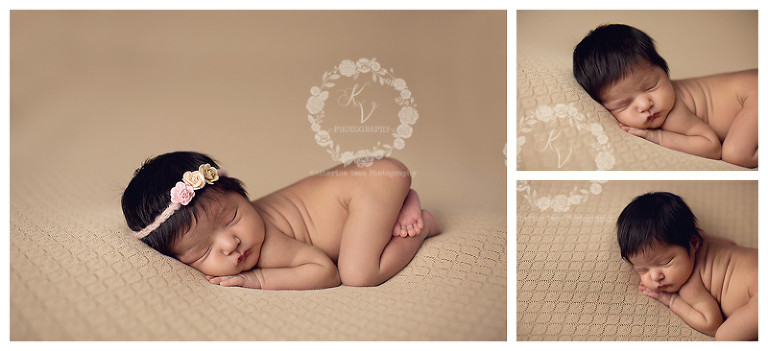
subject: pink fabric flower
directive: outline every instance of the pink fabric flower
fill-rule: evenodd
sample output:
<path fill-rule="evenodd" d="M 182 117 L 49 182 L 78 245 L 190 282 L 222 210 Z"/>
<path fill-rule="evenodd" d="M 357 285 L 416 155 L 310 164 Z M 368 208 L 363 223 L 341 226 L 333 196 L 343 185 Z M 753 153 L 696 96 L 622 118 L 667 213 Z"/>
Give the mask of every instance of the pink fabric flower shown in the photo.
<path fill-rule="evenodd" d="M 188 204 L 195 195 L 194 189 L 190 186 L 182 182 L 177 182 L 174 188 L 172 188 L 170 192 L 171 194 L 171 203 L 178 203 L 185 206 Z"/>

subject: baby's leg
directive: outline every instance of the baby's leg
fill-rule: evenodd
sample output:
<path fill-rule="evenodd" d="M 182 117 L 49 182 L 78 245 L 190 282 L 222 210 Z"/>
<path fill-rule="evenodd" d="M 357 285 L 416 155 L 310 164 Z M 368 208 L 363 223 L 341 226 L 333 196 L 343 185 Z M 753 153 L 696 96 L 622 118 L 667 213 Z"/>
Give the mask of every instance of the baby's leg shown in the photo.
<path fill-rule="evenodd" d="M 393 229 L 393 236 L 398 236 L 402 237 L 411 236 L 415 236 L 421 233 L 421 230 L 424 226 L 421 207 L 419 197 L 415 190 L 410 189 L 398 216 Z"/>
<path fill-rule="evenodd" d="M 715 339 L 719 341 L 722 340 L 757 340 L 758 336 L 758 297 L 756 293 L 746 305 L 742 306 L 729 316 L 716 332 Z"/>
<path fill-rule="evenodd" d="M 735 117 L 723 142 L 721 156 L 723 161 L 749 168 L 753 168 L 758 166 L 758 101 L 756 96 L 752 96 L 745 99 L 742 109 Z"/>
<path fill-rule="evenodd" d="M 425 211 L 422 231 L 428 234 L 411 237 L 393 237 L 392 230 L 410 188 L 411 178 L 407 176 L 387 177 L 363 176 L 357 179 L 357 191 L 349 202 L 349 214 L 343 229 L 337 266 L 343 284 L 353 286 L 372 286 L 379 285 L 393 276 L 408 264 L 426 237 L 438 233 L 439 229 L 429 213 Z M 397 172 L 408 172 L 400 162 L 390 159 L 382 159 L 370 167 L 374 171 Z"/>

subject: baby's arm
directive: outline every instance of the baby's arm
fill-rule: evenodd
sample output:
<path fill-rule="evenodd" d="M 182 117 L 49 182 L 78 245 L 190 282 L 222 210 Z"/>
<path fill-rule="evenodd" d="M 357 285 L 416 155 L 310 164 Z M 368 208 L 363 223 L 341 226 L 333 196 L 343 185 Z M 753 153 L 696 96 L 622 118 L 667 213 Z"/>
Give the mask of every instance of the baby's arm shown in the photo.
<path fill-rule="evenodd" d="M 689 280 L 678 293 L 657 292 L 649 289 L 641 284 L 639 289 L 647 296 L 652 297 L 669 307 L 672 311 L 683 319 L 688 325 L 701 332 L 713 337 L 724 320 L 719 305 L 712 295 L 708 292 L 701 281 L 700 277 L 694 273 Z"/>
<path fill-rule="evenodd" d="M 341 282 L 337 267 L 329 257 L 318 248 L 299 241 L 282 234 L 276 234 L 269 237 L 262 247 L 260 262 L 261 266 L 271 268 L 258 268 L 232 276 L 213 277 L 207 276 L 209 282 L 224 286 L 238 286 L 250 288 L 269 290 L 297 290 L 320 289 L 339 286 Z"/>
<path fill-rule="evenodd" d="M 620 123 L 620 127 L 631 134 L 638 136 L 665 147 L 690 154 L 713 159 L 721 159 L 721 144 L 719 139 L 713 128 L 692 113 L 679 101 L 670 112 L 662 128 L 656 129 L 640 129 L 626 126 Z"/>

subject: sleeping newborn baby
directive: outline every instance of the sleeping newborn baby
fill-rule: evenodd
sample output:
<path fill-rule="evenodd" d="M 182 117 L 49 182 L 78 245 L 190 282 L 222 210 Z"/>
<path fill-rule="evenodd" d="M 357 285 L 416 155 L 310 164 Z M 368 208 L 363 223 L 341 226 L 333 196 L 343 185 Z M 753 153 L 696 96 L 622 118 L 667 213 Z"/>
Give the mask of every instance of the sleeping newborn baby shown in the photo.
<path fill-rule="evenodd" d="M 691 154 L 724 161 L 744 167 L 754 168 L 758 166 L 758 69 L 673 81 L 669 79 L 669 71 L 665 61 L 656 51 L 652 39 L 643 32 L 635 28 L 619 24 L 601 25 L 589 33 L 575 48 L 573 54 L 573 73 L 576 79 L 592 98 L 603 105 L 617 120 L 623 130 L 665 147 Z"/>
<path fill-rule="evenodd" d="M 426 238 L 439 234 L 440 230 L 430 212 L 421 209 L 418 194 L 410 188 L 410 172 L 402 163 L 390 158 L 376 160 L 364 171 L 350 172 L 340 165 L 323 173 L 306 178 L 253 202 L 249 201 L 240 181 L 224 174 L 209 156 L 191 152 L 176 152 L 158 156 L 146 162 L 134 175 L 122 196 L 122 208 L 127 222 L 135 237 L 162 253 L 175 258 L 205 274 L 208 281 L 221 286 L 237 286 L 260 289 L 287 289 L 294 290 L 328 288 L 341 284 L 355 286 L 376 286 L 391 278 L 408 264 Z"/>
<path fill-rule="evenodd" d="M 693 328 L 718 340 L 758 340 L 758 250 L 736 246 L 722 239 L 703 239 L 696 225 L 696 218 L 681 198 L 673 194 L 661 192 L 638 196 L 621 213 L 617 222 L 618 239 L 622 258 L 631 264 L 640 277 L 640 291 L 664 304 Z"/>

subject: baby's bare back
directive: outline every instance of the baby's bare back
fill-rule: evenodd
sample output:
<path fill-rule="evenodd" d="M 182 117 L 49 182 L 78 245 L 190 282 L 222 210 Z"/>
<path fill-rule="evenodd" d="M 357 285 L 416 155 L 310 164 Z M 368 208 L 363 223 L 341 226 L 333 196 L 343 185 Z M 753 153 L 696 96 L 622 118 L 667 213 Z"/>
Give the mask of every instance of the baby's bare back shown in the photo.
<path fill-rule="evenodd" d="M 721 141 L 725 139 L 736 115 L 741 111 L 745 100 L 750 97 L 757 98 L 757 90 L 758 72 L 756 69 L 743 71 L 673 81 L 678 104 L 681 100 L 691 112 L 713 128 Z"/>
<path fill-rule="evenodd" d="M 288 236 L 319 248 L 329 256 L 334 262 L 338 260 L 341 236 L 348 214 L 348 205 L 350 190 L 350 167 L 339 166 L 319 174 L 305 178 L 287 187 L 254 201 L 254 206 L 263 216 L 269 231 L 270 224 L 277 230 Z"/>
<path fill-rule="evenodd" d="M 757 250 L 731 245 L 708 242 L 704 242 L 698 251 L 695 272 L 700 274 L 703 283 L 720 305 L 721 310 L 727 318 L 737 309 L 747 304 L 752 296 L 757 296 L 758 288 L 758 267 Z"/>

